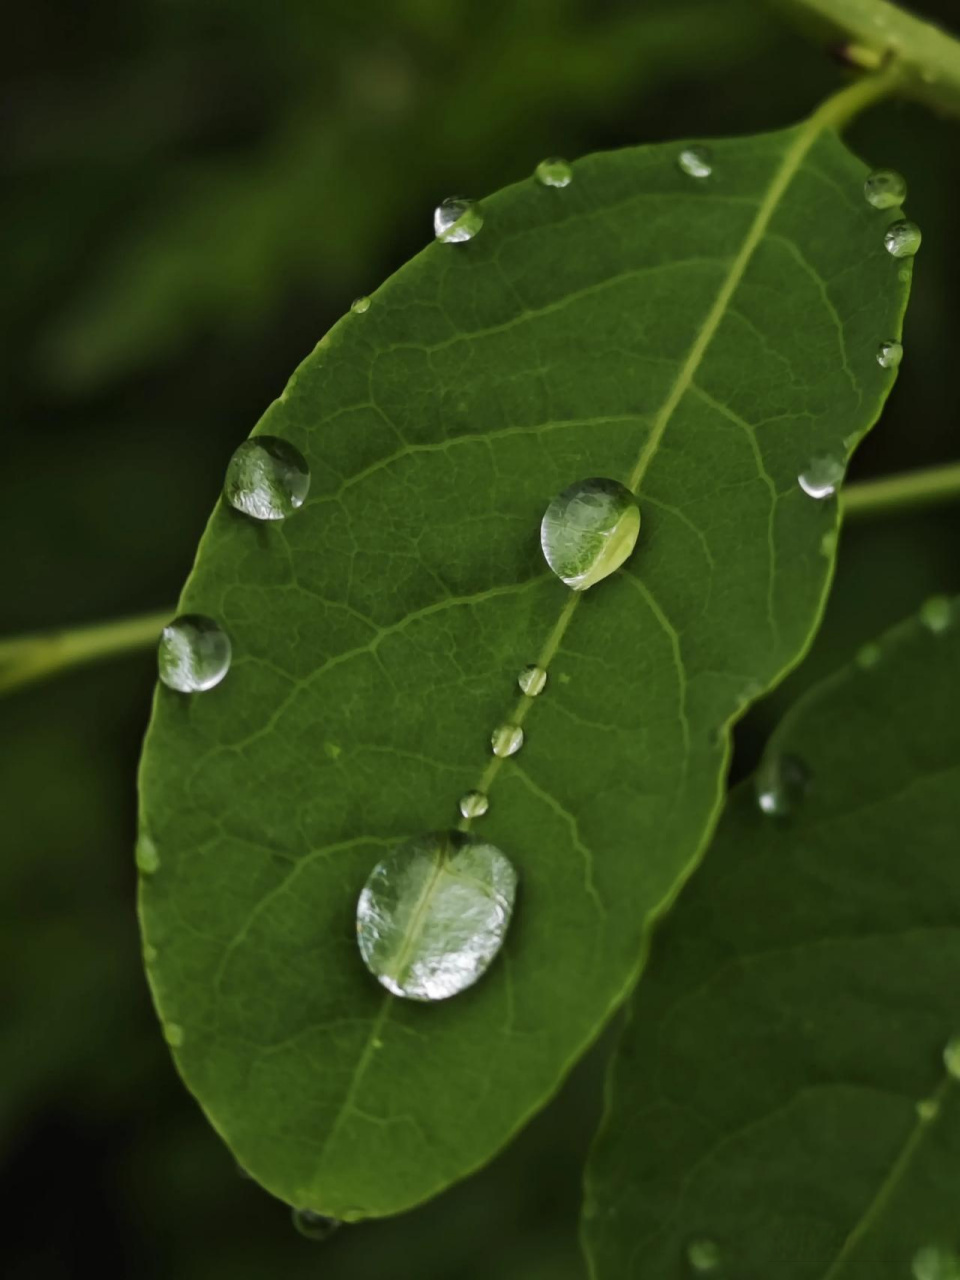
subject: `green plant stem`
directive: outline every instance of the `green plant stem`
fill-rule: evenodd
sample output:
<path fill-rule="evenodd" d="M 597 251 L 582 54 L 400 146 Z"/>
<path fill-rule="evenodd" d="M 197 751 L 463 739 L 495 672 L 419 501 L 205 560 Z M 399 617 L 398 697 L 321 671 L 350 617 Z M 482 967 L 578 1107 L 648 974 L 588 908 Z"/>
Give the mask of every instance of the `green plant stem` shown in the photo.
<path fill-rule="evenodd" d="M 944 503 L 960 497 L 960 462 L 949 465 L 914 471 L 873 480 L 850 484 L 841 491 L 841 505 L 845 520 L 857 520 Z"/>
<path fill-rule="evenodd" d="M 156 643 L 163 627 L 173 615 L 174 610 L 168 610 L 72 629 L 0 640 L 0 696 L 69 668 L 132 651 Z"/>

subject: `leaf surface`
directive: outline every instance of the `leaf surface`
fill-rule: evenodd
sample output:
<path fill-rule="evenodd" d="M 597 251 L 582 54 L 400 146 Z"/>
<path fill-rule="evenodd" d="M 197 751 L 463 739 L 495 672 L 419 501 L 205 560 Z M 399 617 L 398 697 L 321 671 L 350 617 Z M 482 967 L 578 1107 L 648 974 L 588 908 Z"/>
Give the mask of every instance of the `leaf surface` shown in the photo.
<path fill-rule="evenodd" d="M 913 620 L 864 652 L 868 666 L 853 665 L 819 684 L 789 713 L 769 743 L 768 761 L 786 754 L 805 764 L 811 778 L 806 796 L 782 819 L 761 813 L 750 781 L 733 792 L 706 861 L 659 934 L 611 1072 L 607 1114 L 589 1166 L 584 1235 L 596 1277 L 690 1277 L 687 1249 L 709 1241 L 720 1251 L 717 1274 L 786 1280 L 846 1280 L 910 1276 L 920 1250 L 958 1251 L 957 1180 L 960 1167 L 960 1081 L 945 1069 L 944 1048 L 960 1029 L 960 866 L 956 856 L 960 818 L 960 627 L 938 633 Z"/>
<path fill-rule="evenodd" d="M 485 1161 L 552 1092 L 636 979 L 647 919 L 666 905 L 696 861 L 719 808 L 731 720 L 801 655 L 818 620 L 830 573 L 836 504 L 806 498 L 796 476 L 816 453 L 844 457 L 876 418 L 894 375 L 876 362 L 877 343 L 899 335 L 911 269 L 882 248 L 892 213 L 871 209 L 861 196 L 865 170 L 821 120 L 771 135 L 713 142 L 713 176 L 693 179 L 677 167 L 678 143 L 586 157 L 563 191 L 524 181 L 483 201 L 483 231 L 465 245 L 433 244 L 381 287 L 367 312 L 346 316 L 307 359 L 256 429 L 291 441 L 308 457 L 313 481 L 305 507 L 278 527 L 258 527 L 220 505 L 205 534 L 180 610 L 215 617 L 233 639 L 233 668 L 219 687 L 189 699 L 159 688 L 141 767 L 141 824 L 160 866 L 142 885 L 142 915 L 152 989 L 185 1079 L 244 1166 L 281 1198 L 347 1219 L 397 1211 L 419 1202 Z M 356 901 L 371 866 L 399 841 L 455 823 L 459 796 L 483 781 L 491 796 L 480 830 L 515 862 L 521 891 L 505 949 L 484 979 L 456 999 L 424 1007 L 386 995 L 359 961 L 354 922 Z M 576 597 L 546 570 L 537 539 L 541 514 L 556 493 L 590 475 L 630 482 L 644 518 L 634 557 L 609 580 Z M 523 716 L 527 740 L 519 755 L 490 767 L 490 731 L 513 714 Z M 518 703 L 517 671 L 537 659 L 550 668 L 545 693 Z"/>

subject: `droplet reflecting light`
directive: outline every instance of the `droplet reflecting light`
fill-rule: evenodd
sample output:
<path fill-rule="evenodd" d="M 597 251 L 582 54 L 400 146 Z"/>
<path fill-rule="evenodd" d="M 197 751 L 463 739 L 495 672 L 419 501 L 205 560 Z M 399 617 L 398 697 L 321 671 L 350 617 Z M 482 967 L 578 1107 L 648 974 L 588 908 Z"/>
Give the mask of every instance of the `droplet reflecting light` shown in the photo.
<path fill-rule="evenodd" d="M 215 621 L 200 615 L 184 615 L 175 619 L 163 629 L 158 649 L 159 679 L 169 688 L 178 692 L 197 692 L 209 690 L 221 682 L 229 669 L 231 654 L 231 641 Z"/>
<path fill-rule="evenodd" d="M 635 548 L 642 517 L 635 496 L 625 485 L 613 479 L 592 478 L 572 485 L 551 501 L 541 523 L 541 546 L 548 565 L 566 585 L 577 591 L 586 590 L 611 574 L 625 562 Z"/>
<path fill-rule="evenodd" d="M 464 197 L 452 197 L 445 200 L 434 210 L 434 230 L 436 239 L 444 243 L 461 243 L 471 240 L 479 231 L 483 224 L 483 217 L 476 203 Z"/>
<path fill-rule="evenodd" d="M 243 442 L 233 454 L 227 468 L 224 485 L 224 497 L 234 509 L 257 521 L 273 521 L 285 519 L 301 507 L 309 489 L 310 475 L 308 466 L 302 454 L 285 440 L 269 436 L 255 436 Z"/>

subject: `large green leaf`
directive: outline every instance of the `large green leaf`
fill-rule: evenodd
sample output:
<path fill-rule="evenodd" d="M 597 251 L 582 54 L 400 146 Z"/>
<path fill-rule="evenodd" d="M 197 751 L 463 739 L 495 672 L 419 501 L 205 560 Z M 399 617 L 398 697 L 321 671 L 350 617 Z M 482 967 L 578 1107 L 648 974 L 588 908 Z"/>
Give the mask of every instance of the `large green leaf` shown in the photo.
<path fill-rule="evenodd" d="M 339 1217 L 392 1213 L 418 1202 L 484 1162 L 549 1095 L 635 981 L 647 919 L 671 899 L 701 851 L 720 803 L 730 724 L 745 703 L 798 659 L 816 625 L 830 574 L 836 504 L 805 497 L 796 477 L 814 454 L 843 456 L 876 418 L 894 375 L 876 362 L 879 340 L 898 335 L 911 271 L 883 249 L 884 229 L 898 212 L 872 209 L 861 195 L 865 170 L 818 116 L 795 130 L 713 143 L 713 176 L 695 179 L 677 167 L 678 144 L 586 157 L 564 190 L 523 182 L 483 201 L 483 231 L 466 245 L 433 244 L 328 334 L 257 428 L 296 443 L 312 466 L 311 497 L 282 527 L 258 528 L 223 506 L 213 513 L 181 609 L 214 616 L 231 634 L 236 659 L 223 685 L 190 699 L 159 689 L 143 758 L 141 823 L 160 860 L 140 899 L 153 991 L 185 1079 L 242 1163 L 276 1195 Z M 481 831 L 515 861 L 521 896 L 504 953 L 477 987 L 440 1005 L 413 1005 L 385 994 L 360 963 L 354 929 L 355 902 L 371 866 L 398 841 L 453 823 L 459 797 L 485 773 L 491 729 L 517 707 L 516 672 L 540 654 L 552 655 L 547 689 L 528 709 L 526 746 L 497 773 Z M 553 495 L 581 477 L 632 479 L 644 513 L 639 546 L 624 570 L 575 599 L 546 569 L 537 542 L 541 514 Z"/>
<path fill-rule="evenodd" d="M 585 1236 L 596 1276 L 619 1280 L 690 1276 L 690 1258 L 746 1280 L 776 1275 L 782 1280 L 951 1279 L 958 1271 L 911 1264 L 921 1250 L 960 1250 L 960 1085 L 946 1069 L 943 1050 L 960 1029 L 960 867 L 956 853 L 960 818 L 960 629 L 936 608 L 926 624 L 910 621 L 864 652 L 861 661 L 815 687 L 785 719 L 770 743 L 764 774 L 786 755 L 809 770 L 808 792 L 780 819 L 761 813 L 751 781 L 733 793 L 704 866 L 658 937 L 612 1072 L 607 1114 L 589 1171 Z"/>

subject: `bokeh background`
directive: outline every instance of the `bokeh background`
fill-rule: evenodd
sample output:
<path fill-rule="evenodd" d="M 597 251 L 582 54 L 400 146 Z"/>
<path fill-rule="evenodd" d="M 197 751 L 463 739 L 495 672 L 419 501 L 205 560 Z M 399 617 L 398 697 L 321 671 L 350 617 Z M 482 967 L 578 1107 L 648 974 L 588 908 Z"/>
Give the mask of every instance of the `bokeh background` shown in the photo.
<path fill-rule="evenodd" d="M 841 69 L 758 0 L 352 0 L 36 0 L 4 12 L 2 202 L 3 581 L 0 632 L 8 634 L 159 608 L 175 601 L 230 454 L 301 359 L 344 309 L 429 240 L 433 204 L 453 191 L 481 195 L 527 175 L 541 158 L 655 140 L 757 131 L 793 122 L 840 82 Z M 342 1230 L 324 1245 L 297 1236 L 286 1209 L 242 1177 L 178 1080 L 153 1017 L 141 970 L 134 909 L 135 768 L 154 676 L 153 655 L 143 652 L 21 691 L 0 703 L 0 948 L 0 1199 L 5 1211 L 0 1270 L 13 1280 L 100 1276 L 190 1280 L 257 1277 L 583 1280 L 576 1240 L 580 1169 L 600 1105 L 604 1043 L 574 1074 L 558 1099 L 491 1168 L 406 1217 Z M 911 105 L 887 104 L 856 125 L 850 141 L 869 162 L 901 169 L 910 182 L 909 212 L 924 228 L 899 380 L 882 423 L 854 461 L 855 478 L 956 458 L 960 269 L 957 211 L 960 127 Z M 736 772 L 749 768 L 770 726 L 797 692 L 934 591 L 960 590 L 960 520 L 949 510 L 852 526 L 842 539 L 839 570 L 825 626 L 807 663 L 747 718 L 738 735 Z M 930 1 L 924 12 L 947 21 L 956 0 Z"/>

